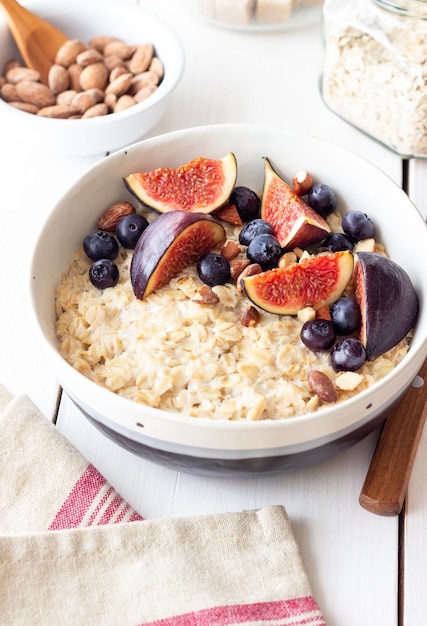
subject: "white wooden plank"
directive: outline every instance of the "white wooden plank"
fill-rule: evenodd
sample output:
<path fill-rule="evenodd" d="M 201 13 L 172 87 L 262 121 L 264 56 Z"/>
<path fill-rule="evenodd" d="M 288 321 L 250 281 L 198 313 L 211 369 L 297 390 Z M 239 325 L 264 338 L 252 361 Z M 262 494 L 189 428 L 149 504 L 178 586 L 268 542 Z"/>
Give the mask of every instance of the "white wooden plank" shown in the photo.
<path fill-rule="evenodd" d="M 404 528 L 404 575 L 405 579 L 404 590 L 404 617 L 403 626 L 418 626 L 423 623 L 427 610 L 427 600 L 425 592 L 425 582 L 427 578 L 427 499 L 425 485 L 425 479 L 427 464 L 427 430 L 424 429 L 415 461 L 409 485 L 405 511 Z"/>
<path fill-rule="evenodd" d="M 408 192 L 411 199 L 420 212 L 423 217 L 427 220 L 427 159 L 412 159 L 409 163 L 409 169 L 408 184 L 409 188 Z"/>
<path fill-rule="evenodd" d="M 403 626 L 419 626 L 424 620 L 427 613 L 427 601 L 424 582 L 427 578 L 427 493 L 425 487 L 425 478 L 427 470 L 427 429 L 424 427 L 408 488 L 408 493 L 405 504 L 404 527 L 404 559 L 403 564 L 405 581 L 403 602 L 404 612 Z M 427 219 L 427 160 L 414 159 L 409 162 L 408 191 L 410 197 L 424 218 Z"/>

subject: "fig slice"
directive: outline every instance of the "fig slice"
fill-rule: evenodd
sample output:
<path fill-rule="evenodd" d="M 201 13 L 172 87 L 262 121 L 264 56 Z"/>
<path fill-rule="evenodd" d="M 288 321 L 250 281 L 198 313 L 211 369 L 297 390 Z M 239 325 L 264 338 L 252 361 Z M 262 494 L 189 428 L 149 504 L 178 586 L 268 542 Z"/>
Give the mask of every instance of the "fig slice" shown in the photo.
<path fill-rule="evenodd" d="M 236 182 L 237 172 L 237 162 L 234 154 L 230 152 L 221 159 L 213 159 L 202 157 L 196 158 L 177 168 L 158 168 L 150 171 L 133 173 L 123 179 L 125 185 L 132 194 L 145 205 L 161 213 L 177 210 L 209 214 L 219 208 L 227 202 Z"/>
<path fill-rule="evenodd" d="M 331 231 L 329 225 L 317 212 L 313 210 L 303 198 L 295 193 L 294 189 L 287 184 L 280 175 L 276 172 L 268 158 L 264 157 L 265 166 L 263 187 L 261 203 L 261 217 L 273 226 L 275 235 L 279 241 L 283 249 L 288 250 L 296 247 L 305 248 L 325 238 Z"/>
<path fill-rule="evenodd" d="M 303 308 L 310 306 L 316 310 L 331 304 L 340 297 L 350 281 L 353 270 L 353 254 L 347 250 L 307 258 L 286 267 L 279 267 L 242 279 L 241 283 L 244 293 L 257 306 L 269 312 L 284 315 L 295 315 Z"/>
<path fill-rule="evenodd" d="M 130 270 L 132 287 L 136 297 L 142 299 L 166 283 L 181 272 L 183 268 L 194 262 L 203 254 L 207 252 L 225 240 L 225 231 L 223 226 L 211 216 L 200 213 L 190 213 L 186 211 L 172 211 L 159 216 L 144 230 L 137 243 L 133 255 Z"/>
<path fill-rule="evenodd" d="M 419 306 L 418 296 L 407 272 L 393 260 L 374 252 L 360 251 L 355 256 L 355 262 L 353 278 L 353 286 L 355 298 L 359 305 L 362 317 L 360 339 L 365 347 L 368 359 L 372 360 L 383 354 L 399 343 L 415 325 L 418 316 Z"/>

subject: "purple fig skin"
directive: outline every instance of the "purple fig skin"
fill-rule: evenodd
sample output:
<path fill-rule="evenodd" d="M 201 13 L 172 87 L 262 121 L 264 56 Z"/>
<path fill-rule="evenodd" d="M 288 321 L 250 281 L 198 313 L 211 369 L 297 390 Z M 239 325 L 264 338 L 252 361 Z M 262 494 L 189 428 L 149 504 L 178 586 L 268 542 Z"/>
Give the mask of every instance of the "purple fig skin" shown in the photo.
<path fill-rule="evenodd" d="M 362 300 L 360 303 L 364 325 L 362 333 L 368 360 L 372 360 L 383 354 L 399 343 L 415 325 L 419 310 L 419 302 L 417 294 L 408 274 L 400 265 L 388 258 L 374 252 L 358 252 L 355 264 L 359 264 L 363 276 L 364 296 L 361 297 L 360 285 L 355 285 Z"/>
<path fill-rule="evenodd" d="M 225 231 L 222 225 L 209 215 L 177 210 L 161 214 L 144 230 L 135 247 L 130 268 L 131 283 L 136 297 L 142 299 L 174 276 L 178 275 L 185 265 L 196 261 L 198 257 L 213 248 L 219 243 L 225 239 Z M 189 252 L 185 258 L 177 251 L 177 243 L 185 241 L 184 237 L 188 237 Z M 174 243 L 176 256 L 174 259 Z M 203 229 L 207 229 L 204 236 Z M 165 279 L 165 269 L 167 275 Z"/>

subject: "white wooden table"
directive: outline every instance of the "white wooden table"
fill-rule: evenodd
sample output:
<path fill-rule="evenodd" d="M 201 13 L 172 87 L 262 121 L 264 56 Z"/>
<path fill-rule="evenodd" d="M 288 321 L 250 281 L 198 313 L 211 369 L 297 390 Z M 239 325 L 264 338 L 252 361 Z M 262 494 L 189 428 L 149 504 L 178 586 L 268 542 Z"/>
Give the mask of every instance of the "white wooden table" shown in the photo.
<path fill-rule="evenodd" d="M 28 148 L 24 137 L 13 137 L 5 119 L 0 118 L 1 202 L 2 239 L 0 247 L 1 323 L 0 380 L 16 393 L 27 392 L 49 419 L 57 419 L 57 427 L 145 518 L 154 518 L 247 509 L 282 503 L 288 511 L 314 593 L 329 626 L 420 626 L 427 623 L 427 597 L 424 590 L 427 579 L 427 490 L 423 484 L 427 466 L 427 432 L 422 439 L 415 464 L 404 509 L 400 517 L 378 517 L 359 507 L 358 498 L 379 433 L 373 434 L 340 457 L 316 467 L 271 478 L 232 480 L 196 477 L 153 465 L 115 445 L 94 429 L 63 395 L 57 412 L 58 385 L 34 339 L 28 313 L 29 260 L 37 233 L 53 204 L 81 173 L 105 155 L 81 158 L 41 153 Z M 406 178 L 407 191 L 425 218 L 427 213 L 427 162 L 411 160 L 404 178 L 401 159 L 330 113 L 322 103 L 317 86 L 322 66 L 322 44 L 320 24 L 298 31 L 269 34 L 244 33 L 212 27 L 194 18 L 181 2 L 170 0 L 140 0 L 141 5 L 158 13 L 175 28 L 182 41 L 187 56 L 184 74 L 168 113 L 151 135 L 191 126 L 222 122 L 260 123 L 307 132 L 345 146 L 372 161 L 399 184 Z M 331 171 L 331 179 L 340 173 Z"/>

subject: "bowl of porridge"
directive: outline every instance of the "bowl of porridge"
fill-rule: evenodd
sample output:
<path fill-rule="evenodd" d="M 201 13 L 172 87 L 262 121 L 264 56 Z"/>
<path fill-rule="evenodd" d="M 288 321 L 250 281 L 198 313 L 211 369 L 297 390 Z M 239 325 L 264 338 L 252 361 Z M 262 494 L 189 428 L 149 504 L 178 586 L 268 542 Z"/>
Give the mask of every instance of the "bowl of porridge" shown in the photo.
<path fill-rule="evenodd" d="M 31 287 L 33 314 L 38 335 L 62 387 L 88 419 L 107 436 L 134 453 L 166 466 L 202 474 L 242 476 L 276 473 L 320 462 L 351 446 L 377 427 L 413 380 L 427 355 L 427 326 L 425 269 L 427 260 L 427 229 L 424 221 L 404 192 L 371 163 L 334 145 L 311 136 L 262 126 L 223 124 L 182 130 L 142 141 L 107 157 L 84 174 L 57 203 L 40 233 L 32 258 Z M 328 230 L 320 241 L 302 250 L 293 240 L 272 269 L 263 265 L 258 272 L 247 271 L 263 261 L 240 240 L 244 227 L 262 218 L 244 215 L 234 194 L 237 188 L 252 191 L 260 200 L 266 193 L 266 163 L 274 165 L 273 181 L 284 180 L 308 203 L 294 185 L 310 182 L 333 191 L 335 203 L 316 224 Z M 381 258 L 380 266 L 393 262 L 401 285 L 408 280 L 409 290 L 399 292 L 407 304 L 393 304 L 391 282 L 386 290 L 369 294 L 370 312 L 364 311 L 383 343 L 381 349 L 368 338 L 365 348 L 369 353 L 363 364 L 338 366 L 340 330 L 328 348 L 315 344 L 301 331 L 317 322 L 331 326 L 331 308 L 338 299 L 356 294 L 356 253 L 367 275 L 365 290 L 372 284 L 368 258 Z M 213 160 L 227 170 L 229 188 L 218 210 L 149 208 L 136 184 L 147 171 L 163 181 L 166 172 L 179 173 L 182 165 Z M 261 279 L 292 274 L 325 263 L 339 268 L 331 297 L 319 302 L 314 295 L 297 309 L 289 308 L 289 288 L 279 306 L 271 307 L 271 295 L 259 299 Z M 361 211 L 376 228 L 350 250 L 327 248 L 326 236 L 338 234 L 345 236 L 343 215 Z M 102 266 L 115 267 L 110 285 L 93 282 L 94 261 L 87 243 L 97 233 L 117 247 L 112 260 Z M 126 220 L 124 214 L 142 216 L 147 223 L 134 248 L 123 246 L 115 219 Z M 208 280 L 202 260 L 226 259 L 232 271 L 222 282 Z M 405 322 L 409 331 L 393 345 L 387 340 Z M 415 298 L 417 310 L 408 323 L 409 307 L 409 297 Z M 181 251 L 189 246 L 199 252 L 189 260 Z M 354 332 L 344 340 L 361 343 Z"/>

